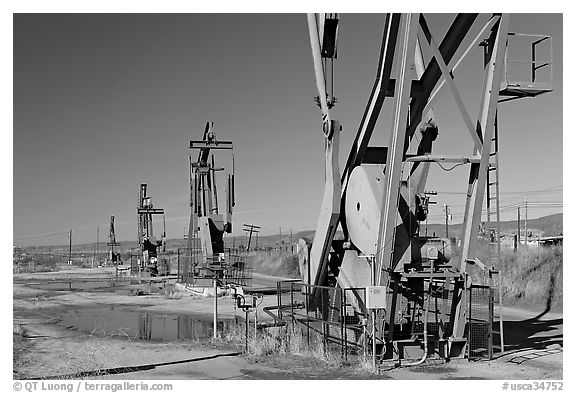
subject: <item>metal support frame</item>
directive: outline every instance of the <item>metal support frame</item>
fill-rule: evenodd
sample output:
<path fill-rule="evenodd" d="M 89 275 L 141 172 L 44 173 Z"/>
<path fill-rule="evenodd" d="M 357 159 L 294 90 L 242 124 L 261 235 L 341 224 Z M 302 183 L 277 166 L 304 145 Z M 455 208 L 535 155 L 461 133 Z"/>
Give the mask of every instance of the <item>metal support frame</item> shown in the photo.
<path fill-rule="evenodd" d="M 307 289 L 306 305 L 319 294 L 314 286 L 326 284 L 328 257 L 333 249 L 335 267 L 341 261 L 338 247 L 332 248 L 332 239 L 339 224 L 343 228 L 346 250 L 354 250 L 348 231 L 344 210 L 346 193 L 352 171 L 362 163 L 385 164 L 379 226 L 375 255 L 378 269 L 376 285 L 388 285 L 393 297 L 387 335 L 389 343 L 395 339 L 395 309 L 397 301 L 409 299 L 410 286 L 399 281 L 444 280 L 444 288 L 440 306 L 440 327 L 441 340 L 448 340 L 446 355 L 450 356 L 453 343 L 462 343 L 466 318 L 467 289 L 470 283 L 467 271 L 467 261 L 475 259 L 479 226 L 486 183 L 486 174 L 490 166 L 490 150 L 495 129 L 496 109 L 500 92 L 500 83 L 505 70 L 505 57 L 508 32 L 509 14 L 493 14 L 480 25 L 480 31 L 471 37 L 467 37 L 477 19 L 477 14 L 457 14 L 439 46 L 429 30 L 425 16 L 421 14 L 387 14 L 385 23 L 376 79 L 346 163 L 340 177 L 337 159 L 340 125 L 331 118 L 330 110 L 334 104 L 333 87 L 333 62 L 336 50 L 331 56 L 325 56 L 322 39 L 326 38 L 324 16 L 308 14 L 308 23 L 313 56 L 319 105 L 322 111 L 323 129 L 326 138 L 325 149 L 325 168 L 326 180 L 322 205 L 310 256 L 308 277 L 303 277 L 303 282 L 314 285 Z M 411 163 L 410 179 L 418 166 L 422 164 L 416 188 L 423 192 L 428 168 L 423 167 L 431 162 L 452 162 L 470 165 L 460 258 L 452 267 L 439 264 L 436 271 L 432 263 L 431 270 L 404 272 L 395 266 L 395 245 L 397 235 L 406 237 L 406 233 L 396 233 L 398 215 L 412 208 L 401 193 L 404 174 L 403 165 L 407 162 Z M 449 88 L 472 142 L 473 154 L 454 156 L 421 152 L 415 155 L 407 153 L 413 137 L 423 121 L 433 121 L 432 107 L 445 87 Z M 488 44 L 488 52 L 477 119 L 471 118 L 455 81 L 455 72 L 483 40 Z M 385 97 L 394 97 L 389 147 L 368 146 Z M 532 80 L 539 68 L 546 66 L 537 64 L 532 54 Z M 342 318 L 346 318 L 346 295 L 341 304 Z M 417 80 L 412 80 L 411 61 L 414 61 Z M 393 63 L 398 65 L 396 79 L 392 79 Z M 430 57 L 426 65 L 420 44 Z M 448 305 L 450 291 L 453 301 Z M 534 42 L 534 47 L 543 40 Z M 364 256 L 360 250 L 359 259 Z"/>
<path fill-rule="evenodd" d="M 481 160 L 479 164 L 471 164 L 463 225 L 461 255 L 459 272 L 466 273 L 468 259 L 474 259 L 476 256 L 477 238 L 481 215 L 487 173 L 494 129 L 494 125 L 499 93 L 499 88 L 504 66 L 504 59 L 509 19 L 509 15 L 503 14 L 493 30 L 489 42 L 490 59 L 485 68 L 484 87 L 482 91 L 482 100 L 479 117 L 477 124 L 477 132 L 482 141 L 482 149 L 480 150 Z M 463 304 L 457 303 L 456 318 L 454 328 L 454 335 L 462 338 L 464 331 L 465 314 L 461 309 Z"/>
<path fill-rule="evenodd" d="M 403 149 L 405 140 L 410 95 L 411 75 L 409 71 L 411 57 L 415 50 L 418 21 L 418 14 L 407 14 L 402 16 L 402 30 L 399 78 L 400 82 L 396 88 L 394 103 L 393 122 L 388 150 L 388 155 L 384 180 L 384 191 L 377 247 L 377 268 L 376 285 L 381 285 L 383 271 L 387 272 L 391 268 L 392 254 L 394 242 L 394 231 L 396 224 L 397 210 L 402 169 L 402 160 L 404 153 Z M 386 273 L 385 280 L 389 278 Z"/>

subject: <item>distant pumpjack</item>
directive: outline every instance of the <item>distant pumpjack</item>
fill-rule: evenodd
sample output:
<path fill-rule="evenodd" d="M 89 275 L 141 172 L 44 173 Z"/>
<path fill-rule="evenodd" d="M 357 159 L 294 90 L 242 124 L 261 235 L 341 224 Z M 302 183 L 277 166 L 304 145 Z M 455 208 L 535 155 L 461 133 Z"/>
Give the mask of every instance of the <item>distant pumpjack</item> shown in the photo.
<path fill-rule="evenodd" d="M 138 247 L 140 256 L 140 269 L 148 272 L 152 275 L 158 275 L 158 247 L 165 248 L 165 228 L 160 241 L 156 241 L 153 231 L 152 215 L 164 215 L 164 209 L 154 208 L 150 198 L 147 194 L 147 184 L 144 183 L 140 185 L 137 208 L 138 230 Z"/>
<path fill-rule="evenodd" d="M 223 233 L 232 233 L 232 212 L 235 205 L 234 188 L 234 166 L 233 145 L 231 141 L 218 140 L 215 135 L 213 122 L 207 122 L 205 128 L 202 141 L 190 141 L 189 167 L 190 171 L 190 205 L 191 209 L 187 247 L 189 257 L 194 246 L 194 240 L 199 236 L 204 262 L 208 264 L 217 262 L 220 254 L 224 253 Z M 229 150 L 232 154 L 232 174 L 227 174 L 226 185 L 226 207 L 225 216 L 220 214 L 216 179 L 216 173 L 225 169 L 215 167 L 213 150 Z M 192 155 L 194 150 L 198 150 L 197 158 L 193 162 Z"/>
<path fill-rule="evenodd" d="M 112 264 L 122 264 L 120 253 L 114 253 L 114 247 L 118 247 L 122 244 L 116 241 L 115 227 L 114 226 L 115 217 L 111 215 L 110 224 L 109 240 L 107 244 L 110 248 L 109 253 L 109 259 Z"/>

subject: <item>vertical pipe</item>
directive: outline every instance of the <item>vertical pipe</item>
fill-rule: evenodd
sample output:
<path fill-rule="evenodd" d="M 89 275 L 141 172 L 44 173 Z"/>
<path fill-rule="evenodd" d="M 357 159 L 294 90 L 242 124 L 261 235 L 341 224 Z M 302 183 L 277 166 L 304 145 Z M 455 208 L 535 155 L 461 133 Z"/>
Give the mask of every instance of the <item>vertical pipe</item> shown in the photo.
<path fill-rule="evenodd" d="M 182 276 L 183 278 L 183 273 L 181 277 L 180 262 L 180 248 L 178 248 L 177 251 L 177 282 L 181 282 L 183 281 Z"/>
<path fill-rule="evenodd" d="M 282 311 L 281 313 L 282 307 L 282 288 L 281 281 L 280 281 L 278 282 L 277 283 L 277 290 L 278 308 L 278 318 L 282 318 Z"/>
<path fill-rule="evenodd" d="M 489 299 L 488 303 L 489 308 L 488 313 L 489 311 L 488 324 L 488 356 L 489 360 L 492 360 L 493 356 L 493 334 L 492 323 L 494 314 L 493 311 L 494 304 L 493 299 L 494 294 L 493 293 L 493 289 L 491 286 L 488 288 L 489 294 Z M 502 332 L 501 330 L 500 335 Z"/>
<path fill-rule="evenodd" d="M 324 291 L 321 287 L 319 291 L 320 294 L 320 298 L 319 307 L 315 307 L 318 313 L 318 308 L 320 308 L 320 316 L 322 331 L 322 337 L 323 353 L 325 353 L 325 335 L 324 314 Z M 318 319 L 318 314 L 316 316 Z"/>
<path fill-rule="evenodd" d="M 214 302 L 213 323 L 213 337 L 217 339 L 217 306 L 218 300 L 217 302 L 218 296 L 218 292 L 217 279 L 215 278 L 213 283 L 214 291 Z"/>
<path fill-rule="evenodd" d="M 467 347 L 468 353 L 468 360 L 470 361 L 471 352 L 472 332 L 472 285 L 468 290 L 465 282 L 465 284 L 463 290 L 464 293 L 469 290 L 470 292 L 469 296 L 468 309 L 468 343 Z"/>
<path fill-rule="evenodd" d="M 343 328 L 344 324 L 343 323 L 345 318 L 344 316 L 343 307 L 344 309 L 343 295 L 344 289 L 342 288 L 336 291 L 339 295 L 340 299 L 339 298 L 340 304 L 340 309 L 339 313 L 340 317 L 340 332 L 341 354 L 341 358 L 344 357 L 344 332 Z"/>
<path fill-rule="evenodd" d="M 372 365 L 374 370 L 376 370 L 376 309 L 372 310 Z"/>
<path fill-rule="evenodd" d="M 347 324 L 346 303 L 346 289 L 343 289 L 343 297 L 342 301 L 343 309 L 343 316 L 344 338 L 344 342 L 345 360 L 347 361 L 348 350 L 347 333 Z"/>
<path fill-rule="evenodd" d="M 294 333 L 294 312 L 293 303 L 294 305 L 293 296 L 293 284 L 291 281 L 290 286 L 290 314 L 292 325 L 292 329 Z"/>
<path fill-rule="evenodd" d="M 305 302 L 306 318 L 307 338 L 307 344 L 309 347 L 310 343 L 310 339 L 309 320 L 309 284 L 305 284 L 306 291 L 305 292 Z M 309 263 L 308 266 L 308 274 L 310 274 L 309 271 Z"/>
<path fill-rule="evenodd" d="M 245 311 L 245 319 L 246 323 L 245 330 L 245 350 L 247 354 L 248 352 L 248 341 L 249 327 L 249 323 L 248 308 L 246 308 Z"/>

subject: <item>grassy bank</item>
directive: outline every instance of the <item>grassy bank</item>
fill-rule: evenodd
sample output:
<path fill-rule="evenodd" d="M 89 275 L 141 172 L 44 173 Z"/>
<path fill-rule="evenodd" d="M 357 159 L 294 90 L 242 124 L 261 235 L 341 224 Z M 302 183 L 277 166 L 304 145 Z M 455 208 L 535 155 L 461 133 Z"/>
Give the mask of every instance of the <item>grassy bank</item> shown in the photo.
<path fill-rule="evenodd" d="M 253 271 L 259 273 L 288 278 L 300 278 L 298 260 L 298 256 L 288 252 L 272 251 L 263 251 L 254 253 L 251 255 Z"/>
<path fill-rule="evenodd" d="M 521 247 L 516 253 L 513 249 L 503 248 L 501 254 L 500 266 L 495 267 L 501 271 L 502 289 L 505 305 L 512 306 L 523 306 L 531 308 L 543 308 L 554 311 L 562 311 L 563 295 L 562 281 L 563 277 L 563 247 L 560 245 L 548 247 Z M 480 244 L 478 256 L 483 261 L 489 262 L 490 250 L 488 244 Z M 470 271 L 475 282 L 486 283 L 486 276 L 473 267 Z"/>

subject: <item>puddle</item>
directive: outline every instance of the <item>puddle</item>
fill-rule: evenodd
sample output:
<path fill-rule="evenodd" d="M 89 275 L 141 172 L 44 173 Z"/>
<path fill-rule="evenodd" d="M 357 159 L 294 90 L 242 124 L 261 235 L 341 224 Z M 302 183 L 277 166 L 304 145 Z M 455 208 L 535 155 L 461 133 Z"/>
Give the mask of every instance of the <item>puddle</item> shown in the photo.
<path fill-rule="evenodd" d="M 213 336 L 213 323 L 211 319 L 200 319 L 196 316 L 176 315 L 166 315 L 136 311 L 132 311 L 116 307 L 107 308 L 72 310 L 65 313 L 59 324 L 67 328 L 74 328 L 86 333 L 101 336 L 126 337 L 147 340 L 171 341 L 208 339 Z M 218 321 L 218 331 L 224 332 L 241 323 L 241 317 L 234 319 Z"/>

